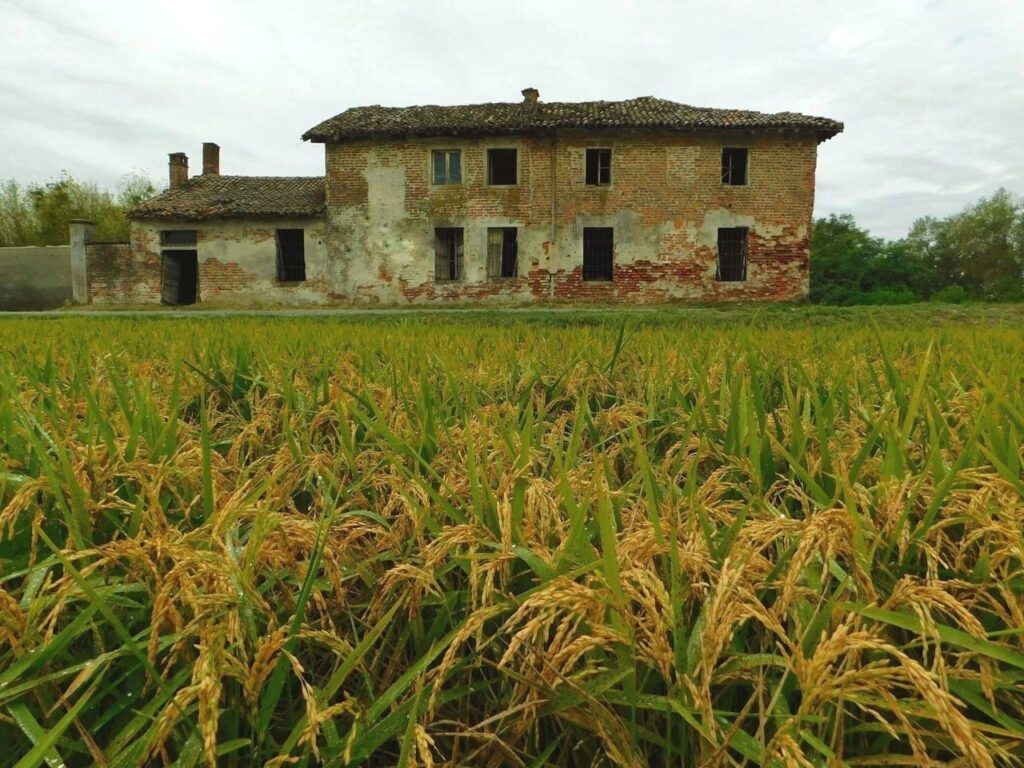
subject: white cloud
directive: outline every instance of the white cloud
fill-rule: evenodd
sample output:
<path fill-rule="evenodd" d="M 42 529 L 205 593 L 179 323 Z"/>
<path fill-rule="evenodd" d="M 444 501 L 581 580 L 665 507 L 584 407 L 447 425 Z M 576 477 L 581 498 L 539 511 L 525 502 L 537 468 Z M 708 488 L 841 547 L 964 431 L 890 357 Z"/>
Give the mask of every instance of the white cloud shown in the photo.
<path fill-rule="evenodd" d="M 650 94 L 698 105 L 809 112 L 845 120 L 847 132 L 821 145 L 817 213 L 852 212 L 878 235 L 900 236 L 918 215 L 945 215 L 1002 185 L 1024 194 L 1024 144 L 1018 140 L 1024 120 L 1024 4 L 1007 0 L 864 0 L 860 3 L 802 0 L 783 3 L 633 0 L 524 0 L 515 4 L 490 0 L 439 0 L 427 3 L 290 0 L 184 0 L 173 3 L 136 0 L 4 0 L 0 7 L 0 28 L 7 31 L 0 53 L 0 177 L 41 182 L 66 171 L 111 186 L 127 171 L 140 170 L 162 180 L 168 151 L 184 150 L 197 159 L 204 139 L 222 144 L 222 169 L 228 173 L 314 174 L 323 172 L 322 147 L 301 143 L 299 135 L 313 124 L 350 106 L 366 104 L 452 103 L 517 99 L 519 89 L 532 84 L 549 100 L 612 99 Z"/>

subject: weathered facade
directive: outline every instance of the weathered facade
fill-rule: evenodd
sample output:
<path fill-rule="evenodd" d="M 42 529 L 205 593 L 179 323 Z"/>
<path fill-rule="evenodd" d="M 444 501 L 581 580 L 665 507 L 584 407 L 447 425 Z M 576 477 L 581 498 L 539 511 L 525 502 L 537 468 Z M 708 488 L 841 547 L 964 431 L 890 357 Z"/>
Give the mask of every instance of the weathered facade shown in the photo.
<path fill-rule="evenodd" d="M 309 179 L 219 176 L 215 145 L 205 146 L 204 175 L 188 180 L 184 155 L 171 155 L 172 188 L 133 212 L 131 285 L 123 286 L 135 301 L 230 300 L 294 303 L 344 302 L 383 304 L 446 302 L 631 301 L 795 300 L 807 296 L 816 159 L 818 143 L 843 130 L 840 122 L 790 113 L 769 114 L 695 108 L 651 98 L 621 102 L 541 103 L 529 88 L 522 103 L 437 107 L 351 109 L 312 128 L 303 138 L 325 144 L 326 177 Z M 167 291 L 168 283 L 183 285 L 195 279 L 195 293 Z M 287 260 L 301 252 L 302 270 L 289 274 Z"/>

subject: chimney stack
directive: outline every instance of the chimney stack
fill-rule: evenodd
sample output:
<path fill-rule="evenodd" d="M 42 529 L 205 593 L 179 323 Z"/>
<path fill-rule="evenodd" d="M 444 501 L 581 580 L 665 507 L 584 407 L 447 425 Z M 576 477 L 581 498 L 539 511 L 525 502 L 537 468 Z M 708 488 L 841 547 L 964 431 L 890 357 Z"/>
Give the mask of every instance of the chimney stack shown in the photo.
<path fill-rule="evenodd" d="M 181 152 L 169 153 L 169 188 L 173 190 L 185 183 L 188 179 L 188 158 L 186 154 Z"/>
<path fill-rule="evenodd" d="M 538 104 L 539 98 L 539 92 L 537 88 L 529 87 L 522 90 L 521 92 L 524 98 L 523 104 L 528 105 L 534 105 Z"/>
<path fill-rule="evenodd" d="M 220 148 L 216 143 L 210 142 L 203 143 L 203 175 L 219 175 L 219 152 Z"/>

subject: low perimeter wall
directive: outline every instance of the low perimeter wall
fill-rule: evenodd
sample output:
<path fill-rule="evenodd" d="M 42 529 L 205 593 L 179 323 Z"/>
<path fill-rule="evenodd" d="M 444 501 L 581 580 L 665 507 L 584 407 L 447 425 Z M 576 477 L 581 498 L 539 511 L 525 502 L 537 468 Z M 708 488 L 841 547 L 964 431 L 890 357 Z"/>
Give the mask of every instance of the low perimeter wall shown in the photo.
<path fill-rule="evenodd" d="M 50 309 L 61 306 L 72 299 L 72 287 L 70 249 L 68 245 L 54 246 L 0 248 L 0 311 Z"/>

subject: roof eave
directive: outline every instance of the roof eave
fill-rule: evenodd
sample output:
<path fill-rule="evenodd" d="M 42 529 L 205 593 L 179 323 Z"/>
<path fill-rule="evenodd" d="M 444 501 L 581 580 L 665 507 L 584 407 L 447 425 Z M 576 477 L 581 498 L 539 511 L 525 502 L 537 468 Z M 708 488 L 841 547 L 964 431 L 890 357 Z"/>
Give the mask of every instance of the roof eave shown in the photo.
<path fill-rule="evenodd" d="M 811 133 L 817 135 L 819 143 L 844 131 L 844 123 L 836 122 L 829 126 L 811 125 L 772 125 L 699 126 L 685 127 L 666 125 L 551 126 L 513 126 L 477 127 L 462 129 L 436 130 L 355 131 L 346 133 L 330 133 L 311 130 L 302 135 L 302 140 L 314 143 L 339 144 L 348 142 L 418 138 L 468 138 L 501 135 L 533 135 L 538 136 L 567 135 L 583 133 L 658 133 L 680 134 L 711 133 L 738 131 L 753 133 Z"/>
<path fill-rule="evenodd" d="M 841 122 L 836 122 L 833 126 L 823 129 L 817 130 L 818 142 L 820 144 L 844 132 L 846 126 Z"/>
<path fill-rule="evenodd" d="M 186 222 L 220 220 L 224 219 L 241 220 L 292 219 L 311 219 L 325 216 L 325 208 L 321 208 L 315 211 L 298 212 L 294 211 L 289 212 L 281 211 L 255 213 L 251 212 L 209 212 L 189 213 L 167 212 L 144 212 L 138 213 L 131 211 L 125 215 L 131 221 L 158 221 L 162 222 L 175 221 Z"/>

